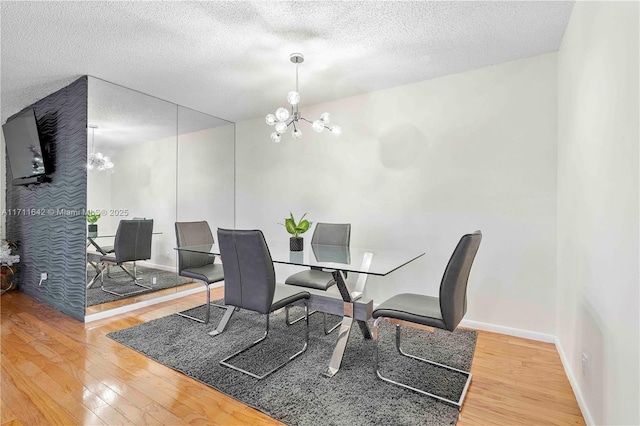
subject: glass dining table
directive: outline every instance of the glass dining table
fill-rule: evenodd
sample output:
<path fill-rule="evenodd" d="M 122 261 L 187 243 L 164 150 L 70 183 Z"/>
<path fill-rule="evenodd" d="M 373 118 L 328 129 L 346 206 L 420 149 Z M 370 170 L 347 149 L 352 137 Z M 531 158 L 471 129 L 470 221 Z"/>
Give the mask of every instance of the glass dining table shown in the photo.
<path fill-rule="evenodd" d="M 363 296 L 368 276 L 385 276 L 423 256 L 424 252 L 406 250 L 376 249 L 311 244 L 306 241 L 303 251 L 289 251 L 289 241 L 267 241 L 273 263 L 319 268 L 332 271 L 340 297 L 330 296 L 326 292 L 310 290 L 309 309 L 340 315 L 343 317 L 335 347 L 329 364 L 323 375 L 333 377 L 339 370 L 353 323 L 356 322 L 365 339 L 369 339 L 373 337 L 366 321 L 371 318 L 372 300 L 364 304 L 358 302 Z M 218 244 L 176 247 L 176 250 L 215 255 L 221 255 Z M 357 273 L 358 276 L 354 286 L 347 283 L 347 273 Z M 217 330 L 209 334 L 216 335 L 222 331 L 219 326 Z"/>

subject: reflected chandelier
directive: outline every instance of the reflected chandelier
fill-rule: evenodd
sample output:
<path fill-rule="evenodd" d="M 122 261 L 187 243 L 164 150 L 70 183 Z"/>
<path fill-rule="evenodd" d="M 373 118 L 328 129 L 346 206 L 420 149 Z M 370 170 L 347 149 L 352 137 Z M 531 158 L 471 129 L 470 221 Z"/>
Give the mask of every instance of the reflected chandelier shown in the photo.
<path fill-rule="evenodd" d="M 336 136 L 341 135 L 341 128 L 336 125 L 330 125 L 330 117 L 329 113 L 321 113 L 319 120 L 311 121 L 301 116 L 299 109 L 300 95 L 298 91 L 298 65 L 304 61 L 304 56 L 300 53 L 292 53 L 290 56 L 290 61 L 296 65 L 296 90 L 288 92 L 287 100 L 291 106 L 291 112 L 285 108 L 278 108 L 274 114 L 268 114 L 265 120 L 267 125 L 271 126 L 275 126 L 275 130 L 271 135 L 271 140 L 276 143 L 280 143 L 282 135 L 291 124 L 293 127 L 292 136 L 296 139 L 300 139 L 302 135 L 299 125 L 299 121 L 302 120 L 311 124 L 314 131 L 319 133 L 326 129 Z"/>
<path fill-rule="evenodd" d="M 96 125 L 88 125 L 92 130 L 91 152 L 88 157 L 87 165 L 87 169 L 90 170 L 97 169 L 98 171 L 102 171 L 110 169 L 114 167 L 114 164 L 110 160 L 109 156 L 105 156 L 99 152 L 95 152 L 94 138 L 95 134 L 95 129 L 99 127 Z"/>

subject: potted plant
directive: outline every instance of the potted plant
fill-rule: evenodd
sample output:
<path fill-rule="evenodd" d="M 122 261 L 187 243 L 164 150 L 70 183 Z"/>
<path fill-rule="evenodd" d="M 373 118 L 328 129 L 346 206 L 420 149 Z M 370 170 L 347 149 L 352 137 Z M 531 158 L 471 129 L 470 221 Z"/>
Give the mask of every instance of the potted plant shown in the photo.
<path fill-rule="evenodd" d="M 19 263 L 20 259 L 20 255 L 13 254 L 17 246 L 15 243 L 5 240 L 0 240 L 0 250 L 1 294 L 4 294 L 5 292 L 15 288 L 15 282 L 13 277 L 15 273 L 15 265 L 12 269 L 12 265 Z"/>
<path fill-rule="evenodd" d="M 98 231 L 98 227 L 96 222 L 98 221 L 101 216 L 99 212 L 97 211 L 89 211 L 87 215 L 87 220 L 89 224 L 88 227 L 89 237 L 97 237 Z"/>
<path fill-rule="evenodd" d="M 306 213 L 301 217 L 299 222 L 296 221 L 292 213 L 290 211 L 290 217 L 285 219 L 285 223 L 280 225 L 284 225 L 288 233 L 293 235 L 290 239 L 290 251 L 302 251 L 304 246 L 303 239 L 300 235 L 307 231 L 311 227 L 312 223 L 305 219 Z"/>

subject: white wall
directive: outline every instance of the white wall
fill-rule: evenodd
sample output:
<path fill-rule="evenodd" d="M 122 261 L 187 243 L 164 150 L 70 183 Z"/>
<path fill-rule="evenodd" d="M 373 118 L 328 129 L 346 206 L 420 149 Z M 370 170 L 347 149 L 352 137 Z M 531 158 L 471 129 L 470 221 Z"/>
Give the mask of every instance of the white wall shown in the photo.
<path fill-rule="evenodd" d="M 577 2 L 575 6 L 558 55 L 559 126 L 558 149 L 558 287 L 557 333 L 558 346 L 586 417 L 597 424 L 639 424 L 638 402 L 640 398 L 639 375 L 639 242 L 639 95 L 638 36 L 639 9 L 637 2 Z M 583 351 L 589 356 L 588 376 L 583 375 L 581 359 Z"/>
<path fill-rule="evenodd" d="M 234 228 L 234 171 L 235 167 L 234 156 L 234 125 L 230 124 L 199 131 L 178 135 L 178 148 L 177 221 L 194 221 L 207 220 L 215 235 L 217 227 L 228 228 Z"/>
<path fill-rule="evenodd" d="M 262 228 L 268 238 L 286 240 L 289 235 L 278 225 L 291 209 L 297 215 L 308 212 L 310 221 L 352 222 L 352 246 L 420 250 L 427 255 L 384 278 L 369 277 L 367 294 L 377 303 L 400 291 L 437 295 L 441 276 L 453 249 L 462 234 L 479 229 L 485 234 L 470 278 L 468 311 L 466 319 L 542 333 L 555 333 L 556 265 L 556 179 L 557 103 L 556 54 L 552 53 L 310 107 L 304 104 L 304 86 L 301 90 L 303 116 L 312 119 L 327 110 L 344 131 L 338 140 L 328 134 L 316 134 L 303 123 L 303 139 L 295 142 L 287 134 L 279 144 L 271 143 L 264 118 L 236 123 L 237 163 L 236 190 L 237 228 Z M 283 281 L 292 267 L 277 267 L 278 279 Z"/>
<path fill-rule="evenodd" d="M 176 263 L 174 225 L 176 214 L 176 136 L 162 139 L 148 142 L 129 145 L 119 150 L 113 157 L 114 168 L 111 177 L 111 209 L 117 210 L 124 209 L 128 210 L 128 216 L 123 217 L 113 216 L 109 218 L 117 228 L 117 223 L 122 219 L 131 219 L 136 216 L 154 220 L 154 232 L 161 233 L 153 236 L 152 256 L 149 262 L 156 265 L 175 267 Z"/>
<path fill-rule="evenodd" d="M 4 212 L 6 208 L 6 159 L 5 155 L 6 149 L 3 133 L 0 130 L 0 163 L 1 167 L 0 178 L 0 212 Z M 0 239 L 4 239 L 6 236 L 6 215 L 2 214 L 0 218 Z"/>

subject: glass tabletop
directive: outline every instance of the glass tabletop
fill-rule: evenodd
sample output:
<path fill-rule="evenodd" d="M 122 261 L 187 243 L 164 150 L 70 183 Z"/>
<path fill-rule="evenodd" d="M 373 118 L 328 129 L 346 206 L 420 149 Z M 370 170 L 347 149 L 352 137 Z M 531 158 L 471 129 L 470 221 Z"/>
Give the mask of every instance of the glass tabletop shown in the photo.
<path fill-rule="evenodd" d="M 267 242 L 273 262 L 277 263 L 311 267 L 317 267 L 340 270 L 350 272 L 382 276 L 386 275 L 424 255 L 424 252 L 401 250 L 379 249 L 367 249 L 352 247 L 334 246 L 312 244 L 305 242 L 304 251 L 289 251 L 289 241 L 274 241 Z M 176 250 L 181 251 L 200 253 L 206 253 L 214 255 L 220 255 L 220 250 L 217 244 L 211 245 L 187 246 L 177 247 Z"/>
<path fill-rule="evenodd" d="M 114 233 L 108 233 L 110 234 L 91 235 L 87 235 L 87 238 L 90 239 L 109 238 L 113 238 L 117 235 Z M 163 233 L 161 232 L 152 232 L 152 235 L 160 235 Z"/>

